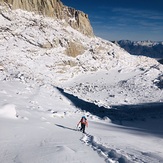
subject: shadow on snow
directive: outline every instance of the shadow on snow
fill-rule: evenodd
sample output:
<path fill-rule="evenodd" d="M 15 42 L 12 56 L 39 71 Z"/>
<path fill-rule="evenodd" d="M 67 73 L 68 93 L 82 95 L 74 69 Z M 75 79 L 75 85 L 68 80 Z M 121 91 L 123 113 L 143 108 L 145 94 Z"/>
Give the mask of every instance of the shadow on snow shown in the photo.
<path fill-rule="evenodd" d="M 163 103 L 151 103 L 135 105 L 120 105 L 114 106 L 116 105 L 111 106 L 111 108 L 106 108 L 102 106 L 98 106 L 93 103 L 88 102 L 81 99 L 71 94 L 64 92 L 64 90 L 62 88 L 56 87 L 60 92 L 61 94 L 70 100 L 73 104 L 75 106 L 83 111 L 86 111 L 91 113 L 92 114 L 97 116 L 102 119 L 105 117 L 108 117 L 113 123 L 125 126 L 127 121 L 128 122 L 127 126 L 131 126 L 131 122 L 139 121 L 140 122 L 144 122 L 148 119 L 156 120 L 157 119 L 163 119 Z M 147 132 L 150 132 L 163 135 L 163 128 L 162 126 L 161 130 L 157 131 L 153 129 L 152 130 L 151 132 L 150 130 Z M 147 130 L 145 129 L 149 129 L 144 126 L 140 126 L 140 128 Z"/>
<path fill-rule="evenodd" d="M 56 126 L 61 128 L 70 130 L 75 131 L 77 131 L 77 129 L 75 129 L 61 125 L 57 124 L 55 124 Z"/>

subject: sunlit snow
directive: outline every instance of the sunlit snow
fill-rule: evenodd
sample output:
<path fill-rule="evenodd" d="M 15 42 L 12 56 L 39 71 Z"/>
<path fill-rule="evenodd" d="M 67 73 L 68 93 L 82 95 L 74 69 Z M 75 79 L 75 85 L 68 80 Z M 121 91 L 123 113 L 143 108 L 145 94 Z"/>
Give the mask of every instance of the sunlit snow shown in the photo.
<path fill-rule="evenodd" d="M 5 163 L 94 163 L 128 163 L 132 162 L 139 163 L 158 163 L 163 162 L 163 126 L 163 83 L 162 79 L 163 71 L 163 66 L 153 59 L 145 57 L 132 56 L 122 49 L 110 42 L 96 37 L 92 38 L 87 37 L 76 31 L 70 27 L 63 21 L 55 20 L 19 10 L 13 11 L 4 9 L 1 5 L 1 10 L 8 19 L 0 14 L 0 122 L 0 162 Z M 85 47 L 85 53 L 74 58 L 65 54 L 65 50 L 68 40 L 79 42 Z M 77 124 L 84 114 L 88 120 L 88 127 L 85 134 L 78 131 Z M 51 47 L 44 48 L 43 45 L 54 45 Z"/>

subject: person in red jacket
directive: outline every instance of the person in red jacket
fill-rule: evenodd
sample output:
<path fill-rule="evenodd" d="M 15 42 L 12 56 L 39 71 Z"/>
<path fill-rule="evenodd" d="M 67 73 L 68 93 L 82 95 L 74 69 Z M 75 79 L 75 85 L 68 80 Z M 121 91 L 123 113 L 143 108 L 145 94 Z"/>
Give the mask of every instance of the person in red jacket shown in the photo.
<path fill-rule="evenodd" d="M 78 124 L 77 125 L 78 127 L 81 122 L 81 126 L 80 131 L 83 131 L 81 132 L 85 133 L 85 126 L 89 127 L 88 126 L 88 122 L 85 116 L 82 116 L 82 117 Z"/>

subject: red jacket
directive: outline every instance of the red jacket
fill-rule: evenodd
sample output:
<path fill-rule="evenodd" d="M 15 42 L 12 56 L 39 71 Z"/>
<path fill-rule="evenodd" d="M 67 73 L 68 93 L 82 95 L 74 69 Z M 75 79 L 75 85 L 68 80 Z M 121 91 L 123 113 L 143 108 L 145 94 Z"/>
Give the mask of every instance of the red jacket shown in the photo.
<path fill-rule="evenodd" d="M 84 124 L 88 127 L 88 123 L 87 119 L 82 117 L 78 124 L 78 125 L 81 124 L 79 123 Z"/>

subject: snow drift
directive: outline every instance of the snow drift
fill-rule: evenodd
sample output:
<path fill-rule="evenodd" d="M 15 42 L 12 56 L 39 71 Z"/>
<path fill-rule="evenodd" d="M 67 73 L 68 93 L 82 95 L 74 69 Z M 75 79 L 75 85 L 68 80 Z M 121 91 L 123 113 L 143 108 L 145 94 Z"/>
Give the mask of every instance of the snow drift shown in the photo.
<path fill-rule="evenodd" d="M 16 113 L 15 105 L 11 104 L 7 104 L 1 107 L 0 108 L 0 117 L 12 118 L 16 118 L 17 114 Z"/>

